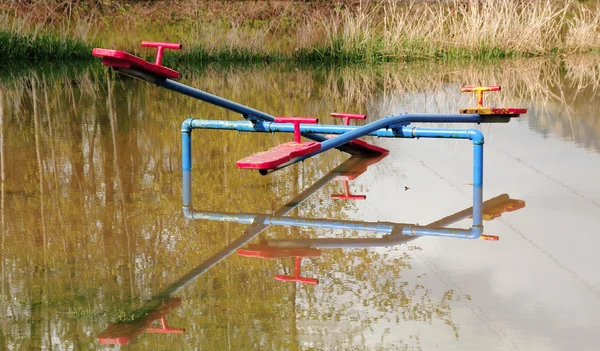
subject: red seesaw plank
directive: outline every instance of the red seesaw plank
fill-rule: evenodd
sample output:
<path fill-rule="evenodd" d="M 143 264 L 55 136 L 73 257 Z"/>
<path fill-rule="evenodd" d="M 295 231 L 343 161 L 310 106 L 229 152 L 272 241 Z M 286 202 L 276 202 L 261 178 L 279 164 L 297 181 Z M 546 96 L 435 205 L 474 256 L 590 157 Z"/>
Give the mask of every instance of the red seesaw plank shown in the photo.
<path fill-rule="evenodd" d="M 275 169 L 279 166 L 291 161 L 292 159 L 307 155 L 316 151 L 320 150 L 321 146 L 320 142 L 301 142 L 300 123 L 309 123 L 313 124 L 318 122 L 317 118 L 295 117 L 275 117 L 273 122 L 280 123 L 293 123 L 294 127 L 294 137 L 295 141 L 281 144 L 264 152 L 257 153 L 235 162 L 238 168 L 247 169 L 270 170 Z"/>
<path fill-rule="evenodd" d="M 160 77 L 172 79 L 179 79 L 179 74 L 178 72 L 166 67 L 148 62 L 139 57 L 122 51 L 99 48 L 93 48 L 92 55 L 102 59 L 102 64 L 106 66 L 110 66 L 118 68 L 133 68 L 142 71 L 148 72 Z"/>
<path fill-rule="evenodd" d="M 277 146 L 266 151 L 251 155 L 236 162 L 237 168 L 248 169 L 274 169 L 283 164 L 295 158 L 307 155 L 320 149 L 322 145 L 318 142 L 303 142 L 299 143 L 293 142 L 288 142 Z"/>

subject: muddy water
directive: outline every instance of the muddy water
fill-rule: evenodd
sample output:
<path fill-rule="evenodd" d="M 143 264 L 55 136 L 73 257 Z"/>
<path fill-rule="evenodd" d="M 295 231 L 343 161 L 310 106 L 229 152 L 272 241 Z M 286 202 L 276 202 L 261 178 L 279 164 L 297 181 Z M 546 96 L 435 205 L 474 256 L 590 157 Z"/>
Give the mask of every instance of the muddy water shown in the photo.
<path fill-rule="evenodd" d="M 103 349 L 118 337 L 129 349 L 276 350 L 329 349 L 592 350 L 600 323 L 600 284 L 597 228 L 600 224 L 600 173 L 599 58 L 579 57 L 565 61 L 529 60 L 482 64 L 431 65 L 425 64 L 336 69 L 279 67 L 211 68 L 185 71 L 181 81 L 276 115 L 318 116 L 325 123 L 333 123 L 329 111 L 365 113 L 374 119 L 400 112 L 452 113 L 473 103 L 473 97 L 458 93 L 460 86 L 475 83 L 503 85 L 502 93 L 489 94 L 490 105 L 528 107 L 530 113 L 509 124 L 479 125 L 485 136 L 484 199 L 504 194 L 527 205 L 485 223 L 485 233 L 500 236 L 499 242 L 427 237 L 391 247 L 348 247 L 348 239 L 381 237 L 382 233 L 276 226 L 264 228 L 246 224 L 186 219 L 181 212 L 180 125 L 185 118 L 238 119 L 237 115 L 131 79 L 119 77 L 100 67 L 53 73 L 34 71 L 4 78 L 0 84 L 1 220 L 0 349 Z M 211 131 L 194 131 L 193 204 L 198 211 L 274 213 L 315 183 L 316 191 L 287 214 L 300 217 L 428 224 L 471 206 L 472 147 L 468 141 L 374 139 L 373 143 L 392 150 L 389 156 L 372 165 L 348 185 L 352 193 L 366 196 L 366 200 L 336 200 L 330 195 L 344 193 L 343 183 L 329 173 L 348 158 L 336 150 L 267 176 L 235 168 L 235 160 L 288 140 L 290 136 Z M 279 282 L 273 276 L 294 274 L 293 259 L 258 259 L 228 253 L 244 238 L 255 244 L 268 239 L 334 239 L 333 244 L 302 260 L 302 276 L 320 279 L 317 285 Z M 162 333 L 160 319 L 163 315 L 171 333 Z M 469 217 L 452 225 L 469 228 Z"/>

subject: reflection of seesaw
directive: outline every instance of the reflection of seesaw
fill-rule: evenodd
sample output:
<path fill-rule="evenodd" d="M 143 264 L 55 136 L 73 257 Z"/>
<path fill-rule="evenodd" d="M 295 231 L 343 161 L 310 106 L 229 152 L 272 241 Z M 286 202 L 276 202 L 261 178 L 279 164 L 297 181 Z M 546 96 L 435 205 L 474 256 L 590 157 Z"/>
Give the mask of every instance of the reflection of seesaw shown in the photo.
<path fill-rule="evenodd" d="M 181 49 L 181 44 L 148 42 L 142 42 L 143 46 L 156 47 L 158 51 L 154 64 L 137 57 L 120 51 L 94 48 L 92 54 L 102 59 L 103 64 L 112 67 L 122 73 L 215 105 L 240 114 L 246 121 L 228 121 L 188 119 L 182 123 L 182 167 L 185 185 L 187 174 L 192 168 L 192 160 L 191 133 L 193 129 L 208 129 L 235 130 L 239 132 L 265 132 L 272 133 L 281 132 L 294 133 L 294 141 L 279 145 L 267 151 L 255 154 L 238 161 L 238 167 L 259 170 L 261 174 L 266 174 L 317 155 L 330 149 L 335 148 L 353 155 L 381 155 L 389 151 L 358 139 L 364 136 L 373 136 L 391 138 L 450 138 L 471 140 L 473 144 L 473 203 L 480 202 L 481 190 L 483 183 L 483 135 L 478 129 L 427 128 L 411 127 L 410 123 L 422 122 L 471 123 L 486 123 L 507 122 L 527 111 L 520 108 L 496 108 L 483 106 L 483 92 L 500 90 L 499 86 L 481 87 L 464 87 L 462 91 L 475 92 L 477 96 L 477 107 L 462 109 L 459 114 L 405 114 L 389 116 L 362 126 L 348 126 L 350 118 L 365 118 L 363 115 L 335 113 L 331 116 L 344 118 L 346 126 L 316 124 L 317 118 L 294 118 L 277 117 L 174 81 L 179 77 L 178 73 L 162 65 L 162 57 L 164 49 Z M 481 234 L 481 218 L 474 216 L 475 237 Z M 312 140 L 311 142 L 301 142 L 301 135 Z"/>
<path fill-rule="evenodd" d="M 194 281 L 223 259 L 234 253 L 238 249 L 245 245 L 269 227 L 270 225 L 258 222 L 249 226 L 241 236 L 205 260 L 160 292 L 155 295 L 143 306 L 132 314 L 140 316 L 131 322 L 110 324 L 97 338 L 102 344 L 126 344 L 147 330 L 152 332 L 157 330 L 150 328 L 152 322 L 159 319 L 163 321 L 166 315 L 181 304 L 181 300 L 173 295 L 186 285 Z M 351 177 L 356 178 L 366 170 L 368 166 L 386 156 L 382 155 L 378 157 L 366 157 L 354 156 L 344 162 L 278 209 L 274 214 L 280 216 L 284 215 L 295 208 L 312 195 L 337 177 Z M 184 210 L 189 217 L 195 212 L 191 207 L 191 201 L 185 202 L 186 198 L 191 200 L 191 193 L 184 192 Z M 191 191 L 191 176 L 188 171 L 184 188 L 185 191 Z"/>
<path fill-rule="evenodd" d="M 481 196 L 475 198 L 472 206 L 425 226 L 404 223 L 356 221 L 293 217 L 284 215 L 292 209 L 287 205 L 272 214 L 233 213 L 193 210 L 191 200 L 191 171 L 184 178 L 184 212 L 188 218 L 196 220 L 208 220 L 248 224 L 252 227 L 259 227 L 263 230 L 272 225 L 276 225 L 375 232 L 386 235 L 378 238 L 344 239 L 333 238 L 268 240 L 259 245 L 251 245 L 245 249 L 238 250 L 238 254 L 245 256 L 271 258 L 296 257 L 294 277 L 276 276 L 278 280 L 292 281 L 315 284 L 319 281 L 301 276 L 301 258 L 319 256 L 321 248 L 362 247 L 391 246 L 403 243 L 420 236 L 432 236 L 471 239 L 498 240 L 497 236 L 483 234 L 478 231 L 484 228 L 473 225 L 470 229 L 454 228 L 443 228 L 471 216 L 474 222 L 478 219 L 491 220 L 498 217 L 503 213 L 512 211 L 525 207 L 525 201 L 512 199 L 505 193 L 482 203 L 481 192 L 475 192 Z M 380 160 L 381 158 L 364 158 L 354 156 L 319 180 L 300 195 L 301 200 L 295 199 L 289 202 L 296 206 L 308 196 L 321 188 L 333 179 L 354 179 L 365 171 L 367 166 Z"/>
<path fill-rule="evenodd" d="M 156 320 L 160 320 L 165 332 L 183 332 L 183 329 L 167 328 L 166 323 L 166 315 L 181 304 L 181 300 L 173 295 L 186 285 L 194 281 L 219 262 L 247 244 L 271 225 L 271 221 L 259 220 L 269 217 L 262 215 L 254 215 L 253 219 L 235 214 L 222 214 L 196 211 L 191 206 L 191 174 L 187 174 L 184 190 L 184 202 L 184 211 L 190 219 L 212 219 L 228 221 L 232 218 L 243 218 L 242 224 L 252 222 L 241 236 L 208 258 L 157 294 L 133 314 L 140 316 L 131 322 L 111 324 L 97 337 L 100 342 L 106 344 L 126 344 L 147 330 L 151 332 L 157 332 L 162 328 L 151 328 L 151 323 Z M 294 239 L 287 241 L 268 240 L 258 246 L 251 246 L 247 249 L 256 251 L 254 255 L 267 258 L 288 257 L 297 257 L 294 277 L 278 276 L 276 278 L 283 281 L 292 281 L 317 284 L 317 279 L 300 277 L 300 257 L 319 256 L 321 248 L 340 247 L 390 246 L 399 244 L 413 238 L 396 233 L 380 238 L 366 239 L 344 239 L 345 243 L 335 239 Z M 355 178 L 364 172 L 368 166 L 382 159 L 385 155 L 378 157 L 365 157 L 353 156 L 328 173 L 273 213 L 274 217 L 284 216 L 334 179 Z M 483 218 L 492 213 L 497 216 L 509 209 L 516 209 L 524 206 L 524 202 L 509 199 L 507 195 L 502 195 L 482 204 Z M 431 224 L 431 226 L 443 226 L 468 217 L 474 212 L 469 208 Z M 392 233 L 394 224 L 378 223 L 368 230 L 383 233 Z M 298 225 L 307 223 L 301 220 Z M 294 217 L 285 217 L 292 221 Z M 355 223 L 341 223 L 345 225 Z"/>
<path fill-rule="evenodd" d="M 173 333 L 180 334 L 184 333 L 185 329 L 179 328 L 174 328 L 167 326 L 166 315 L 181 305 L 181 299 L 176 297 L 171 297 L 158 301 L 153 301 L 153 306 L 146 306 L 143 316 L 137 318 L 131 322 L 125 323 L 109 324 L 107 328 L 98 337 L 100 344 L 126 344 L 138 336 L 145 331 L 153 333 L 159 333 L 168 334 Z M 160 320 L 160 327 L 150 327 L 153 321 Z"/>
<path fill-rule="evenodd" d="M 260 244 L 250 245 L 246 248 L 237 250 L 238 255 L 249 257 L 271 258 L 295 257 L 295 269 L 293 277 L 276 275 L 276 280 L 315 284 L 319 283 L 317 278 L 300 277 L 302 257 L 318 257 L 322 252 L 318 249 L 347 248 L 388 247 L 402 244 L 418 237 L 409 231 L 405 231 L 406 224 L 396 223 L 368 222 L 295 218 L 288 217 L 284 222 L 274 218 L 270 219 L 272 225 L 279 225 L 352 230 L 377 232 L 387 234 L 378 238 L 325 238 L 303 239 L 263 239 Z M 511 199 L 506 193 L 484 202 L 482 206 L 484 220 L 491 220 L 500 217 L 502 213 L 513 211 L 525 207 L 525 202 L 521 200 Z M 425 235 L 439 236 L 445 232 L 441 228 L 471 216 L 473 208 L 467 208 L 430 224 L 423 228 L 429 228 Z M 482 234 L 479 239 L 496 241 L 500 238 L 495 236 Z M 248 219 L 257 216 L 250 214 L 243 214 Z M 222 213 L 218 218 L 223 218 Z"/>

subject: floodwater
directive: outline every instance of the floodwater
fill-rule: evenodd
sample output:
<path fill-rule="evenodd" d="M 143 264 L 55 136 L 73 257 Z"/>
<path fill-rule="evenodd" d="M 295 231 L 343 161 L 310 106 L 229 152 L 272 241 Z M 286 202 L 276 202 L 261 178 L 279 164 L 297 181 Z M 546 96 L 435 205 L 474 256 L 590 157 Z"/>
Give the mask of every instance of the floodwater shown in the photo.
<path fill-rule="evenodd" d="M 425 237 L 389 247 L 372 247 L 382 242 L 351 240 L 382 237 L 385 233 L 186 219 L 182 212 L 181 123 L 186 117 L 239 120 L 238 115 L 132 79 L 117 76 L 98 63 L 88 68 L 25 72 L 0 79 L 1 223 L 0 350 L 46 349 L 67 350 L 115 349 L 102 343 L 122 342 L 128 350 L 595 350 L 600 326 L 600 258 L 598 254 L 600 218 L 600 57 L 578 57 L 561 60 L 522 60 L 481 63 L 388 65 L 364 68 L 222 67 L 184 71 L 182 82 L 276 115 L 316 116 L 323 123 L 335 123 L 327 114 L 337 111 L 368 114 L 371 120 L 402 112 L 454 113 L 475 103 L 472 94 L 460 94 L 460 86 L 471 84 L 502 85 L 502 91 L 487 96 L 490 105 L 528 107 L 529 113 L 509 123 L 477 126 L 485 135 L 484 200 L 500 196 L 516 200 L 511 212 L 486 216 L 485 234 L 500 236 L 499 241 Z M 195 211 L 268 214 L 362 222 L 431 223 L 472 206 L 472 147 L 469 141 L 442 139 L 368 139 L 392 152 L 371 165 L 353 163 L 348 189 L 353 194 L 367 196 L 364 200 L 339 200 L 331 197 L 345 192 L 340 167 L 349 157 L 335 150 L 266 176 L 236 168 L 234 161 L 289 140 L 292 136 L 199 130 L 193 132 L 193 203 Z M 236 254 L 237 246 L 257 250 L 277 239 L 298 245 L 300 239 L 329 239 L 328 244 L 303 252 L 301 276 L 319 280 L 317 285 L 278 281 L 276 275 L 294 276 L 294 258 L 264 259 Z M 470 228 L 470 217 L 451 224 L 454 228 Z M 465 125 L 441 125 L 460 129 Z"/>

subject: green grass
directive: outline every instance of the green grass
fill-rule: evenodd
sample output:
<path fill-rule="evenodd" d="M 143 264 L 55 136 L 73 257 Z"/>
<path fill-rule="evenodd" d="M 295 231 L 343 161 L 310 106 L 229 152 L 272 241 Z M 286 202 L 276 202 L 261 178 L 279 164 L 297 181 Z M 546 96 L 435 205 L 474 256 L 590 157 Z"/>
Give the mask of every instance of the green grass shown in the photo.
<path fill-rule="evenodd" d="M 289 61 L 291 57 L 287 57 L 278 53 L 262 52 L 245 48 L 228 47 L 212 49 L 208 49 L 201 45 L 198 45 L 184 51 L 175 53 L 166 53 L 164 60 L 165 65 L 179 63 L 192 64 L 218 62 L 225 63 L 243 63 L 274 62 Z"/>
<path fill-rule="evenodd" d="M 597 34 L 600 29 L 600 7 L 586 7 L 573 0 L 566 0 L 564 4 L 549 0 L 532 2 L 525 0 L 508 0 L 503 2 L 485 1 L 476 6 L 457 2 L 415 2 L 406 3 L 375 1 L 364 7 L 343 6 L 335 10 L 321 12 L 314 10 L 314 16 L 303 16 L 304 20 L 292 21 L 295 25 L 279 26 L 289 19 L 286 11 L 271 17 L 242 20 L 229 13 L 217 13 L 204 22 L 199 14 L 181 13 L 155 32 L 150 29 L 154 21 L 131 22 L 130 17 L 137 13 L 132 9 L 122 12 L 102 12 L 80 17 L 76 20 L 47 25 L 9 15 L 0 18 L 6 23 L 0 26 L 0 60 L 27 62 L 73 61 L 91 58 L 89 41 L 100 42 L 100 46 L 149 55 L 149 51 L 138 47 L 142 36 L 155 36 L 170 41 L 183 42 L 186 49 L 180 52 L 167 52 L 163 63 L 169 66 L 215 63 L 228 64 L 270 62 L 353 64 L 358 63 L 378 63 L 423 60 L 490 59 L 565 54 L 580 52 L 599 52 L 600 42 Z M 148 7 L 156 6 L 155 16 L 166 13 L 163 5 L 143 5 Z M 92 36 L 90 28 L 102 27 L 100 21 L 110 25 Z M 258 5 L 245 4 L 236 9 L 250 11 Z M 30 32 L 54 34 L 26 34 Z"/>
<path fill-rule="evenodd" d="M 0 31 L 0 61 L 27 62 L 46 62 L 59 60 L 64 61 L 91 59 L 91 53 L 92 47 L 84 42 L 72 39 L 68 37 L 59 37 L 48 34 L 39 34 L 35 35 L 31 34 L 17 34 L 6 31 Z"/>

